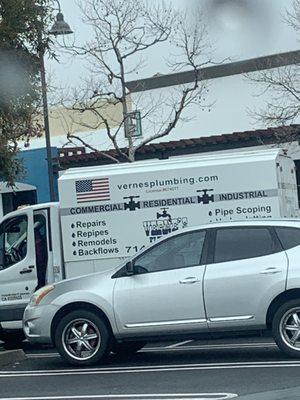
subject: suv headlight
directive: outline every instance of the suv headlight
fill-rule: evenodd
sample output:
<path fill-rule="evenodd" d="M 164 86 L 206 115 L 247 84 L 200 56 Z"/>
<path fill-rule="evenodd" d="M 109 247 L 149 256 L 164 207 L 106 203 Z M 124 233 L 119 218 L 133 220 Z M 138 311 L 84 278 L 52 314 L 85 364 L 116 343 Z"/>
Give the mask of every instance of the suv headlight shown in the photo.
<path fill-rule="evenodd" d="M 30 306 L 34 306 L 38 305 L 45 296 L 51 292 L 54 288 L 54 286 L 52 285 L 47 285 L 43 287 L 35 292 L 32 296 L 30 300 Z"/>

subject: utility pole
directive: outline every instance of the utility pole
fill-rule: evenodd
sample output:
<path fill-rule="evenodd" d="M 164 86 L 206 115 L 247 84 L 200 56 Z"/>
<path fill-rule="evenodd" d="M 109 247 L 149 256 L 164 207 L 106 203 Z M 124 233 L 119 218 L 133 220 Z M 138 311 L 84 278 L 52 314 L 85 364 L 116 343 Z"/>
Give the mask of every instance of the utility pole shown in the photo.
<path fill-rule="evenodd" d="M 54 173 L 52 160 L 51 141 L 49 121 L 49 115 L 47 95 L 47 87 L 45 65 L 44 59 L 45 51 L 43 43 L 42 31 L 40 31 L 38 36 L 39 46 L 39 53 L 40 71 L 42 91 L 43 115 L 44 121 L 44 125 L 46 145 L 47 162 L 50 200 L 51 202 L 55 201 L 54 177 Z M 55 21 L 49 33 L 50 34 L 56 36 L 60 35 L 64 35 L 73 33 L 68 24 L 64 20 L 63 14 L 61 12 L 61 7 L 59 1 L 55 0 L 58 5 L 58 13 Z"/>

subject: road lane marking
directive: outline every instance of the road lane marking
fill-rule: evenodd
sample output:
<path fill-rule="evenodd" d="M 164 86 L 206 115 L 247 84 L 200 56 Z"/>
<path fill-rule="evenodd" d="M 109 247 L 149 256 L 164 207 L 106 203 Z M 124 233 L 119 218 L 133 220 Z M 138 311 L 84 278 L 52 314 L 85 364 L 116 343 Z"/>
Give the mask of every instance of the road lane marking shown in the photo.
<path fill-rule="evenodd" d="M 0 378 L 16 378 L 50 376 L 84 375 L 99 375 L 141 373 L 173 372 L 203 370 L 234 369 L 263 368 L 283 368 L 300 367 L 300 362 L 290 361 L 279 361 L 275 362 L 256 362 L 224 363 L 189 364 L 181 365 L 146 366 L 130 367 L 108 368 L 80 369 L 59 370 L 27 371 L 0 371 Z"/>
<path fill-rule="evenodd" d="M 238 362 L 204 363 L 197 363 L 175 364 L 148 365 L 126 366 L 99 367 L 87 368 L 80 368 L 58 369 L 48 370 L 50 369 L 42 370 L 21 370 L 17 371 L 9 370 L 0 370 L 0 374 L 6 373 L 9 374 L 20 374 L 33 372 L 42 373 L 52 372 L 56 373 L 63 372 L 71 372 L 75 371 L 80 372 L 108 371 L 129 370 L 135 370 L 149 368 L 158 368 L 156 369 L 167 368 L 193 367 L 216 366 L 239 365 L 246 365 L 253 364 L 257 365 L 274 364 L 299 364 L 300 366 L 300 361 L 290 360 L 278 360 L 276 361 L 268 361 Z"/>
<path fill-rule="evenodd" d="M 208 350 L 223 349 L 227 350 L 227 349 L 262 348 L 275 348 L 278 346 L 274 343 L 268 342 L 270 343 L 262 343 L 228 344 L 200 345 L 192 345 L 180 347 L 174 347 L 170 348 L 169 346 L 165 347 L 147 347 L 140 350 L 139 353 L 156 352 L 186 351 L 189 350 Z M 59 357 L 59 353 L 55 353 L 26 353 L 27 358 L 52 358 Z M 179 346 L 179 343 L 175 344 Z"/>
<path fill-rule="evenodd" d="M 193 340 L 184 340 L 186 341 L 182 341 L 168 346 L 165 346 L 165 350 L 166 349 L 176 348 L 176 347 L 184 345 L 188 343 L 193 342 Z"/>
<path fill-rule="evenodd" d="M 237 397 L 238 395 L 234 393 L 179 393 L 173 394 L 164 393 L 160 394 L 136 394 L 102 395 L 73 395 L 69 396 L 65 395 L 59 396 L 47 396 L 39 397 L 41 396 L 29 397 L 18 397 L 0 398 L 0 400 L 67 400 L 72 399 L 76 400 L 93 399 L 125 399 L 129 400 L 134 399 L 141 399 L 150 400 L 154 398 L 157 399 L 171 400 L 174 399 L 178 400 L 182 399 L 201 400 L 229 400 Z"/>
<path fill-rule="evenodd" d="M 42 358 L 55 358 L 60 356 L 59 353 L 42 353 L 38 354 L 32 353 L 25 353 L 27 358 L 35 359 Z"/>

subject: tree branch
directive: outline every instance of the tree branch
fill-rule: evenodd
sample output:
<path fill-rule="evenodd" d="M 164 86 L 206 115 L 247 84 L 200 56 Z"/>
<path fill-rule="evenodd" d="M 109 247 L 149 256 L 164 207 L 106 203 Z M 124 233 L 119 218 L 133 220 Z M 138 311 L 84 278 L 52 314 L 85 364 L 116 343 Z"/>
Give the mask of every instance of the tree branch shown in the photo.
<path fill-rule="evenodd" d="M 78 136 L 73 134 L 69 134 L 68 133 L 67 138 L 71 143 L 75 143 L 71 140 L 74 139 L 80 142 L 82 145 L 91 150 L 114 162 L 119 163 L 120 161 L 116 158 L 112 156 L 105 152 L 103 152 L 98 149 L 97 149 L 89 144 L 84 140 Z"/>

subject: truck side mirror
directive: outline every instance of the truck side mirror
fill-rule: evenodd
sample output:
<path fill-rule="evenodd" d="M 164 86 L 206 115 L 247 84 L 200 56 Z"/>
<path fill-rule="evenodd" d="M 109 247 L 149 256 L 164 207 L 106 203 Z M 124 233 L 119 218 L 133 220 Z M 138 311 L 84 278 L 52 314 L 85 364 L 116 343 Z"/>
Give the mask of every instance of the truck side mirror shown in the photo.
<path fill-rule="evenodd" d="M 134 275 L 135 271 L 134 265 L 134 261 L 128 261 L 125 266 L 126 275 L 129 276 L 130 276 Z"/>

